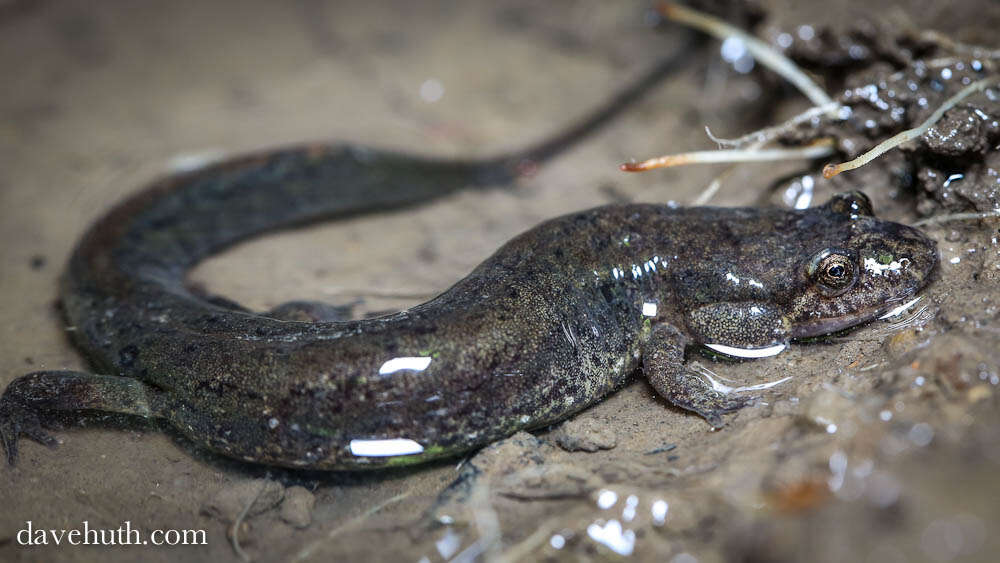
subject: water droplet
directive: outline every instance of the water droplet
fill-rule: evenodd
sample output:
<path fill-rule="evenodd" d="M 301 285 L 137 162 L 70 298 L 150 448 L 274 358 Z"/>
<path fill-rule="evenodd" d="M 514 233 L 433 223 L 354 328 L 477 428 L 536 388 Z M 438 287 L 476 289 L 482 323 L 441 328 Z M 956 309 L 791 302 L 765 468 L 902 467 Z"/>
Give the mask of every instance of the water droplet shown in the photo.
<path fill-rule="evenodd" d="M 635 531 L 627 529 L 623 530 L 621 523 L 616 520 L 612 519 L 602 526 L 599 521 L 595 522 L 588 526 L 587 533 L 593 540 L 606 546 L 616 553 L 626 556 L 631 555 L 634 549 L 635 541 Z"/>
<path fill-rule="evenodd" d="M 431 103 L 439 101 L 443 96 L 446 90 L 441 82 L 435 78 L 431 78 L 426 80 L 420 85 L 419 92 L 420 97 L 426 102 Z"/>
<path fill-rule="evenodd" d="M 902 490 L 902 485 L 891 475 L 882 471 L 873 474 L 866 483 L 865 490 L 867 497 L 872 503 L 881 508 L 886 508 L 891 506 L 897 502 Z"/>
<path fill-rule="evenodd" d="M 656 500 L 652 505 L 651 510 L 651 514 L 655 525 L 663 525 L 669 510 L 669 506 L 667 502 L 663 500 Z"/>
<path fill-rule="evenodd" d="M 550 544 L 553 548 L 557 549 L 562 549 L 565 545 L 566 541 L 564 537 L 560 534 L 554 534 L 550 539 Z"/>
<path fill-rule="evenodd" d="M 748 52 L 744 41 L 736 37 L 731 36 L 724 40 L 721 46 L 720 50 L 722 58 L 728 62 L 733 63 L 742 57 Z"/>
<path fill-rule="evenodd" d="M 920 447 L 924 447 L 930 444 L 934 436 L 934 430 L 928 423 L 917 423 L 912 427 L 908 433 L 908 439 L 916 445 Z"/>
<path fill-rule="evenodd" d="M 605 489 L 600 491 L 597 501 L 597 506 L 602 509 L 607 509 L 613 506 L 618 501 L 618 495 L 613 491 Z"/>
<path fill-rule="evenodd" d="M 435 541 L 435 545 L 442 558 L 446 560 L 456 553 L 461 545 L 462 541 L 460 537 L 455 533 L 451 527 L 446 528 L 444 535 L 439 540 Z"/>

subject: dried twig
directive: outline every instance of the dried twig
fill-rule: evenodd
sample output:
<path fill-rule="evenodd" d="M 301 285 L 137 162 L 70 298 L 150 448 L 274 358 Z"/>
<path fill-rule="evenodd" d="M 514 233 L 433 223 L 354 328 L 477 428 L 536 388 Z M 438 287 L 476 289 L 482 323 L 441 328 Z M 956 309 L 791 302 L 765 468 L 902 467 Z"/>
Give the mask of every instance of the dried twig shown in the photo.
<path fill-rule="evenodd" d="M 821 139 L 812 145 L 804 147 L 777 149 L 747 150 L 719 150 L 697 151 L 667 155 L 646 160 L 641 162 L 620 164 L 620 170 L 630 172 L 637 172 L 688 164 L 703 163 L 767 162 L 772 161 L 819 158 L 833 153 L 832 141 L 828 139 Z"/>

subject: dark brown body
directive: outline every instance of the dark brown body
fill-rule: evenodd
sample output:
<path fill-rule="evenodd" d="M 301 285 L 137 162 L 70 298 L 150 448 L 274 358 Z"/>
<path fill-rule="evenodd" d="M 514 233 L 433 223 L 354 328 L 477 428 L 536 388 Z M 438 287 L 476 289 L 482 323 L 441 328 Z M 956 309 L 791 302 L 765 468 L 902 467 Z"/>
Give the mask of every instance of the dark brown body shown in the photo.
<path fill-rule="evenodd" d="M 500 166 L 422 161 L 347 147 L 294 150 L 234 162 L 168 180 L 120 206 L 95 225 L 74 254 L 63 283 L 63 303 L 78 342 L 104 376 L 57 372 L 35 373 L 13 383 L 4 396 L 8 422 L 35 408 L 91 408 L 163 417 L 197 442 L 231 456 L 259 463 L 338 469 L 416 462 L 461 452 L 525 428 L 546 425 L 581 409 L 625 383 L 654 346 L 672 354 L 646 366 L 655 388 L 677 404 L 709 417 L 737 406 L 692 389 L 681 378 L 684 345 L 707 343 L 754 349 L 808 334 L 803 325 L 836 329 L 860 322 L 915 292 L 936 260 L 933 244 L 913 229 L 842 208 L 857 200 L 847 197 L 808 211 L 704 208 L 680 209 L 642 204 L 606 206 L 553 219 L 512 240 L 455 286 L 428 303 L 385 317 L 361 321 L 290 321 L 298 315 L 253 313 L 223 299 L 192 294 L 184 285 L 184 273 L 200 259 L 242 238 L 282 226 L 375 207 L 389 207 L 476 184 L 489 184 L 504 175 Z M 908 262 L 891 276 L 861 278 L 850 292 L 831 298 L 817 291 L 803 268 L 818 251 L 849 246 L 860 257 L 888 252 Z M 393 444 L 401 439 L 420 449 L 365 456 L 362 443 Z M 323 307 L 304 304 L 292 312 L 308 316 Z"/>

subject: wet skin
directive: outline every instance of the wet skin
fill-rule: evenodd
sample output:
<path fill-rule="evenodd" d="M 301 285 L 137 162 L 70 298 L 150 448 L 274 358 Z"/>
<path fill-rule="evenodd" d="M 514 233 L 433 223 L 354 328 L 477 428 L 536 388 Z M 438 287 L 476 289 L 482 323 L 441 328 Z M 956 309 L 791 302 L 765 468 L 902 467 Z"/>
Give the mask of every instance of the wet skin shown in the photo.
<path fill-rule="evenodd" d="M 677 208 L 647 204 L 610 205 L 554 218 L 511 240 L 465 278 L 433 300 L 400 313 L 363 321 L 339 321 L 337 308 L 317 303 L 293 302 L 266 313 L 253 313 L 223 298 L 195 294 L 184 285 L 185 272 L 204 257 L 250 235 L 311 220 L 428 199 L 456 189 L 505 181 L 506 168 L 495 163 L 453 163 L 425 160 L 350 147 L 308 147 L 237 160 L 165 180 L 118 206 L 88 232 L 74 252 L 62 281 L 62 303 L 73 336 L 100 375 L 61 371 L 34 372 L 11 382 L 0 400 L 0 438 L 12 464 L 20 434 L 51 444 L 41 427 L 50 411 L 89 409 L 164 418 L 195 442 L 228 456 L 259 463 L 320 469 L 354 469 L 413 463 L 467 451 L 523 429 L 548 425 L 582 409 L 623 385 L 639 368 L 663 398 L 720 426 L 722 414 L 744 405 L 752 397 L 721 393 L 684 367 L 685 348 L 702 344 L 743 356 L 772 354 L 792 339 L 828 333 L 867 321 L 915 294 L 937 262 L 936 245 L 915 229 L 874 218 L 867 197 L 857 192 L 837 196 L 823 206 L 802 211 L 746 208 Z"/>

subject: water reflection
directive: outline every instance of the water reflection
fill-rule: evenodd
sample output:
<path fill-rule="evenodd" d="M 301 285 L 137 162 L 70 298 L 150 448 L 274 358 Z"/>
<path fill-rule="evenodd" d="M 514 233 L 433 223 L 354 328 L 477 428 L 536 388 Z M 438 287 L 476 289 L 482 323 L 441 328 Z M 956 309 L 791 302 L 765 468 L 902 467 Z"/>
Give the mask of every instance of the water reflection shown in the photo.
<path fill-rule="evenodd" d="M 722 378 L 710 370 L 701 365 L 690 368 L 706 380 L 714 391 L 725 394 L 753 391 L 765 390 L 773 387 L 792 379 L 792 375 L 774 381 L 748 386 L 741 386 L 735 387 L 727 385 L 721 381 Z"/>
<path fill-rule="evenodd" d="M 669 507 L 668 503 L 661 499 L 654 501 L 654 502 L 651 508 L 651 515 L 655 525 L 659 526 L 664 524 L 668 513 Z"/>
<path fill-rule="evenodd" d="M 424 451 L 424 447 L 414 440 L 399 438 L 397 439 L 355 439 L 350 441 L 349 446 L 351 453 L 356 456 L 373 457 L 383 457 L 418 454 Z"/>
<path fill-rule="evenodd" d="M 760 348 L 740 348 L 719 344 L 707 343 L 705 346 L 717 352 L 734 357 L 752 359 L 769 357 L 777 355 L 787 347 L 787 343 L 781 343 L 766 347 Z"/>
<path fill-rule="evenodd" d="M 613 491 L 605 489 L 599 492 L 597 502 L 597 506 L 602 509 L 607 509 L 613 506 L 618 501 L 618 495 Z"/>
<path fill-rule="evenodd" d="M 613 519 L 603 524 L 599 520 L 591 524 L 587 529 L 588 536 L 595 541 L 606 546 L 616 553 L 626 556 L 631 555 L 634 549 L 636 536 L 634 531 L 630 529 L 624 529 L 618 520 Z"/>
<path fill-rule="evenodd" d="M 379 370 L 379 375 L 388 375 L 402 370 L 421 371 L 425 370 L 431 363 L 433 357 L 427 356 L 419 356 L 417 357 L 397 357 L 389 360 L 383 363 Z"/>

